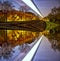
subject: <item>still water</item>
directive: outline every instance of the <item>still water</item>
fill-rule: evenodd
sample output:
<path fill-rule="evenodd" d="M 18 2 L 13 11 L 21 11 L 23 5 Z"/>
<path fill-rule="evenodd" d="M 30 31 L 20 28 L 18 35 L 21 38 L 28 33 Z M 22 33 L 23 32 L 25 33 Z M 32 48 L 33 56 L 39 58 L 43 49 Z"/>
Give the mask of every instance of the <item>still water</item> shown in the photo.
<path fill-rule="evenodd" d="M 21 45 L 19 45 L 19 44 L 14 47 L 13 47 L 10 45 L 5 44 L 1 46 L 3 47 L 0 47 L 0 61 L 18 61 L 16 60 L 20 61 L 25 57 L 23 56 L 27 56 L 26 55 L 35 44 L 37 42 L 38 38 L 35 38 L 35 40 L 33 42 Z M 39 46 L 39 47 L 33 59 L 33 61 L 60 61 L 60 52 L 55 45 L 52 45 L 53 43 L 49 41 L 49 39 L 48 38 L 44 36 L 40 45 Z"/>
<path fill-rule="evenodd" d="M 35 44 L 38 40 L 38 37 L 42 35 L 44 35 L 44 36 L 40 45 L 39 46 L 39 47 L 33 59 L 33 61 L 60 61 L 60 30 L 59 26 L 48 30 L 48 28 L 42 32 L 34 32 L 30 31 L 16 30 L 0 30 L 0 61 L 22 61 L 22 60 L 27 54 Z"/>
<path fill-rule="evenodd" d="M 35 41 L 29 44 L 29 43 L 21 45 L 18 44 L 18 45 L 13 48 L 12 46 L 11 48 L 11 45 L 6 46 L 8 45 L 3 46 L 5 47 L 0 47 L 0 61 L 18 61 L 16 60 L 21 61 L 24 57 L 30 50 L 35 44 L 36 43 L 38 39 L 36 37 Z"/>
<path fill-rule="evenodd" d="M 41 43 L 33 59 L 33 61 L 60 61 L 60 51 L 56 50 L 58 49 L 54 50 L 52 47 L 52 45 L 49 41 L 47 37 L 46 39 L 45 35 L 44 38 L 43 38 Z"/>

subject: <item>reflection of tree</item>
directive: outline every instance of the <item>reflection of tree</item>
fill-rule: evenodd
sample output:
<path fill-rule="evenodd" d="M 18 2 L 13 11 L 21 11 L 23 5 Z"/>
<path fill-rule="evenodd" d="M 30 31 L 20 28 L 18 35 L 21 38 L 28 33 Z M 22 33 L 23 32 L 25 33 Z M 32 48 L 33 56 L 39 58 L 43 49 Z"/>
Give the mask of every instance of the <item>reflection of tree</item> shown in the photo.
<path fill-rule="evenodd" d="M 2 57 L 6 59 L 7 59 L 12 56 L 12 52 L 13 52 L 11 45 L 10 45 L 5 42 L 6 43 L 2 44 L 2 46 L 0 48 L 0 57 Z"/>
<path fill-rule="evenodd" d="M 33 32 L 29 31 L 17 30 L 9 30 L 11 31 L 7 30 L 8 31 L 7 36 L 7 41 L 10 45 L 11 44 L 12 47 L 14 47 L 18 45 L 22 45 L 26 44 L 26 46 L 29 42 L 29 44 L 35 41 L 35 39 L 39 36 L 39 32 Z M 13 35 L 13 36 L 12 37 L 12 35 Z M 3 44 L 3 43 L 2 42 L 2 44 Z"/>
<path fill-rule="evenodd" d="M 55 51 L 57 47 L 57 40 L 53 40 L 51 41 L 52 47 Z"/>
<path fill-rule="evenodd" d="M 25 43 L 29 43 L 33 42 L 36 37 L 37 37 L 37 33 L 32 32 L 28 31 L 24 31 L 16 30 L 11 30 L 8 34 L 8 42 L 10 42 L 13 46 L 20 45 Z M 9 30 L 8 29 L 8 31 L 9 31 Z M 12 37 L 12 35 L 13 35 L 13 36 Z"/>
<path fill-rule="evenodd" d="M 20 49 L 22 53 L 23 52 L 27 53 L 28 51 L 29 49 L 30 51 L 30 47 L 27 42 L 26 44 L 20 45 Z"/>
<path fill-rule="evenodd" d="M 60 7 L 56 7 L 58 8 L 54 7 L 51 11 L 51 13 L 49 13 L 49 15 L 47 17 L 50 21 L 51 22 L 57 23 L 57 26 L 53 28 L 52 27 L 49 31 L 49 33 L 50 34 L 46 35 L 49 39 L 50 43 L 51 41 L 52 47 L 55 51 L 56 49 L 59 50 L 60 50 Z M 51 26 L 50 25 L 50 27 L 51 27 Z"/>
<path fill-rule="evenodd" d="M 50 43 L 51 41 L 52 47 L 55 51 L 56 49 L 59 50 L 60 50 L 60 26 L 58 26 L 55 28 L 50 30 L 50 33 L 47 35 L 46 35 L 49 39 Z"/>
<path fill-rule="evenodd" d="M 6 30 L 0 30 L 0 46 L 1 46 L 3 42 L 4 44 L 5 38 L 5 34 L 6 36 L 5 31 Z"/>

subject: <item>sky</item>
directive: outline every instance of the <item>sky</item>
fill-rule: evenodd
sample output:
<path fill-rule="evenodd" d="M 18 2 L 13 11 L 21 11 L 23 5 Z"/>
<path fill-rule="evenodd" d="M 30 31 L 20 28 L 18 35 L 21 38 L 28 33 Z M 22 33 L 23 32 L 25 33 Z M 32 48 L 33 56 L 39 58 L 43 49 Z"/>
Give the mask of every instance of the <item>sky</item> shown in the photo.
<path fill-rule="evenodd" d="M 46 16 L 50 13 L 52 8 L 54 8 L 54 7 L 59 7 L 60 6 L 60 0 L 32 0 L 44 17 Z M 16 1 L 19 4 L 21 5 L 21 4 L 24 5 L 23 3 L 21 3 L 21 0 L 13 0 Z M 16 7 L 18 8 L 15 2 Z M 17 1 L 18 1 L 18 2 Z"/>
<path fill-rule="evenodd" d="M 60 0 L 32 0 L 37 7 L 44 17 L 48 15 L 51 11 L 52 8 L 55 7 L 59 7 L 60 5 Z M 11 2 L 15 5 L 16 10 L 17 9 L 19 9 L 20 5 L 21 5 L 25 6 L 24 5 L 23 1 L 22 3 L 21 0 L 7 0 Z M 2 0 L 0 0 L 0 1 L 4 1 Z"/>
<path fill-rule="evenodd" d="M 37 7 L 44 17 L 48 15 L 51 11 L 52 8 L 55 7 L 59 7 L 60 5 L 60 0 L 32 0 Z M 18 0 L 19 1 L 17 2 L 17 0 L 16 0 L 15 1 L 19 4 L 24 4 L 22 3 L 18 3 L 20 1 L 22 0 Z M 15 2 L 15 4 L 16 4 L 16 3 Z M 17 5 L 16 6 L 17 8 Z"/>
<path fill-rule="evenodd" d="M 60 0 L 33 0 L 35 4 L 36 4 L 43 16 L 47 16 L 50 12 L 52 8 L 57 7 L 59 7 L 60 5 Z"/>

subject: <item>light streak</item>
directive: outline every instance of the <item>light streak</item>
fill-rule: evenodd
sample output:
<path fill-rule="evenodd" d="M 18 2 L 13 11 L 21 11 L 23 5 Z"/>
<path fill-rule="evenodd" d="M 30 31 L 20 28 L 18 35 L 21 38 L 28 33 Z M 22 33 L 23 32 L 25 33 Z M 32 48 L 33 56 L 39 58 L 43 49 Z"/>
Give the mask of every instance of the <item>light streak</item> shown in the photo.
<path fill-rule="evenodd" d="M 32 61 L 32 59 L 37 50 L 37 49 L 41 42 L 43 37 L 43 34 L 38 41 L 32 48 L 28 54 L 24 57 L 22 61 L 28 61 L 26 60 L 31 61 Z"/>
<path fill-rule="evenodd" d="M 32 9 L 43 18 L 42 14 L 41 14 L 32 1 L 33 0 L 21 0 Z"/>

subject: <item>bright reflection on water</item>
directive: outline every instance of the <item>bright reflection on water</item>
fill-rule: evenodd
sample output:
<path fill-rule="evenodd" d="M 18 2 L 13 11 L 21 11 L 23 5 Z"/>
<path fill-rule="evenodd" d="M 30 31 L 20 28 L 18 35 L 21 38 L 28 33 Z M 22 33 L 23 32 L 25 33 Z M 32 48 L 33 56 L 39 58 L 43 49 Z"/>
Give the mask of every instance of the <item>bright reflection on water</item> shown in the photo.
<path fill-rule="evenodd" d="M 29 51 L 36 42 L 37 41 L 37 37 L 35 40 L 35 41 L 29 44 L 27 43 L 22 45 L 18 45 L 14 47 L 12 47 L 12 46 L 5 43 L 1 46 L 3 47 L 0 47 L 0 61 L 13 61 L 20 60 L 21 61 L 23 58 Z"/>
<path fill-rule="evenodd" d="M 48 38 L 44 37 L 42 40 L 42 41 L 37 52 L 36 53 L 35 57 L 34 57 L 33 61 L 60 61 L 60 51 L 56 50 L 53 49 L 51 45 L 53 45 L 49 42 Z"/>
<path fill-rule="evenodd" d="M 33 61 L 60 61 L 60 35 L 59 37 L 60 33 L 59 32 L 60 28 L 58 27 L 55 28 L 48 31 L 50 32 L 42 31 L 44 32 L 34 32 L 28 31 L 27 33 L 27 31 L 13 30 L 7 30 L 7 34 L 7 37 L 6 35 L 5 31 L 6 33 L 6 31 L 2 30 L 0 30 L 0 36 L 1 34 L 0 39 L 0 61 L 18 61 L 16 60 L 21 61 L 24 57 L 30 50 L 36 42 L 38 40 L 38 36 L 41 36 L 39 35 L 44 34 L 46 37 L 43 38 L 41 43 L 37 51 L 35 57 L 34 55 Z"/>
<path fill-rule="evenodd" d="M 27 31 L 13 30 L 9 30 L 8 29 L 6 34 L 5 32 L 7 31 L 4 30 L 0 30 L 0 61 L 18 61 L 16 60 L 21 61 L 24 57 L 30 50 L 35 44 L 37 41 L 39 36 L 43 34 L 46 36 L 43 38 L 41 43 L 33 59 L 33 61 L 60 61 L 60 28 L 59 27 L 55 27 L 57 28 L 51 29 L 50 29 L 48 33 L 46 30 L 42 32 L 34 32 L 28 31 L 27 33 Z M 6 35 L 7 34 L 7 37 Z"/>
<path fill-rule="evenodd" d="M 29 44 L 18 45 L 13 48 L 12 49 L 11 45 L 4 44 L 1 49 L 1 46 L 0 48 L 0 61 L 14 61 L 18 60 L 18 61 L 23 59 L 23 58 L 29 51 L 36 42 L 38 39 L 35 40 L 35 41 Z M 33 59 L 33 61 L 38 61 L 36 60 L 41 61 L 60 61 L 60 51 L 56 49 L 56 50 L 52 48 L 52 45 L 48 38 L 44 37 L 43 38 L 38 50 L 37 50 L 36 54 Z"/>

